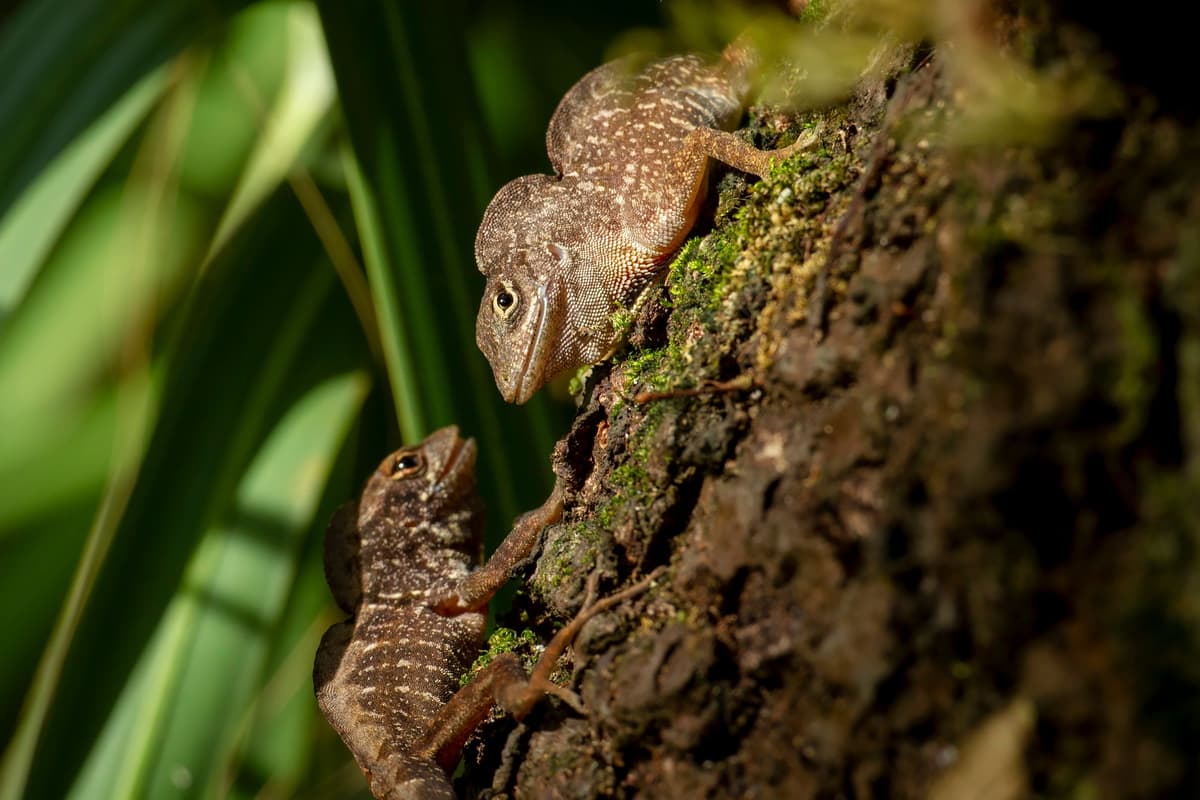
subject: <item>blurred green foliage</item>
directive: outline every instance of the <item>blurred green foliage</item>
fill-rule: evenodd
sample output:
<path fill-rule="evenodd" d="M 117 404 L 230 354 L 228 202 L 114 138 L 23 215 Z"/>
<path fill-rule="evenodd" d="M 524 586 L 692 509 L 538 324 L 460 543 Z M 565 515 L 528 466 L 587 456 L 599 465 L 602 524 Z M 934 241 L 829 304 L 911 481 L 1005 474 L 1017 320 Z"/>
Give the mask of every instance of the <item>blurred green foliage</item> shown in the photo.
<path fill-rule="evenodd" d="M 544 397 L 519 410 L 503 405 L 472 339 L 480 277 L 472 255 L 475 226 L 490 195 L 509 177 L 546 168 L 544 126 L 565 88 L 602 58 L 619 30 L 654 22 L 655 6 L 630 0 L 597 8 L 498 2 L 470 17 L 467 3 L 366 3 L 26 0 L 0 15 L 0 350 L 0 613 L 6 638 L 0 662 L 0 797 L 353 796 L 366 790 L 348 754 L 319 717 L 312 697 L 311 664 L 319 636 L 336 618 L 319 563 L 324 522 L 387 451 L 452 421 L 481 443 L 480 475 L 494 544 L 516 512 L 539 503 L 550 483 L 549 454 L 567 410 Z"/>

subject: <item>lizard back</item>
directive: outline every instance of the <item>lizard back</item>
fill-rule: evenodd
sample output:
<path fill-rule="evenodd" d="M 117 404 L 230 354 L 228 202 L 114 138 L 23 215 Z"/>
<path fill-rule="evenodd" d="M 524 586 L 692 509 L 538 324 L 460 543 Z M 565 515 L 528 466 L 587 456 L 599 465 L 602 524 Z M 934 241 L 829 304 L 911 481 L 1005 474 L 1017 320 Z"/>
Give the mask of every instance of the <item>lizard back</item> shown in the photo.
<path fill-rule="evenodd" d="M 436 754 L 418 753 L 417 746 L 429 723 L 459 687 L 459 678 L 468 670 L 484 642 L 485 615 L 476 612 L 443 617 L 429 605 L 462 580 L 479 560 L 482 512 L 474 481 L 474 444 L 460 439 L 453 428 L 437 432 L 418 448 L 399 451 L 385 459 L 369 479 L 360 500 L 338 510 L 326 535 L 326 574 L 336 600 L 353 618 L 329 628 L 319 647 L 313 676 L 321 711 L 349 747 L 377 795 L 398 798 L 454 797 Z"/>
<path fill-rule="evenodd" d="M 713 65 L 694 55 L 682 55 L 651 62 L 639 70 L 633 58 L 620 59 L 592 70 L 576 83 L 559 104 L 547 129 L 547 152 L 558 175 L 594 180 L 634 173 L 629 166 L 636 165 L 639 183 L 654 179 L 651 174 L 693 129 L 702 127 L 727 129 L 735 123 L 742 110 L 742 96 L 722 65 Z"/>

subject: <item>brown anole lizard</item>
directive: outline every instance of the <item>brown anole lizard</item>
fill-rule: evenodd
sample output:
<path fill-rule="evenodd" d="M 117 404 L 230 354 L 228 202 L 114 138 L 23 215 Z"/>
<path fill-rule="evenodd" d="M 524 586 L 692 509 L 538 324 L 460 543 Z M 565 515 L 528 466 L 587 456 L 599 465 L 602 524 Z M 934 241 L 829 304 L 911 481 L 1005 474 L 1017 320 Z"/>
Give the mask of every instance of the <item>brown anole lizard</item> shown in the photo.
<path fill-rule="evenodd" d="M 749 88 L 750 49 L 735 42 L 714 65 L 692 55 L 658 60 L 635 72 L 629 59 L 609 63 L 587 74 L 566 93 L 549 123 L 546 146 L 555 174 L 522 176 L 502 187 L 485 212 L 475 243 L 476 263 L 487 280 L 477 319 L 476 342 L 491 364 L 496 384 L 506 401 L 522 403 L 555 375 L 605 359 L 618 341 L 611 318 L 618 308 L 627 308 L 658 275 L 690 231 L 704 202 L 711 158 L 763 178 L 772 163 L 814 143 L 809 137 L 781 150 L 761 151 L 726 132 L 740 117 Z"/>
<path fill-rule="evenodd" d="M 544 693 L 554 693 L 578 709 L 574 695 L 548 680 L 555 663 L 587 619 L 647 587 L 649 578 L 593 604 L 594 579 L 582 611 L 551 640 L 529 676 L 513 654 L 499 655 L 461 690 L 458 680 L 470 668 L 484 641 L 486 604 L 516 566 L 530 554 L 542 529 L 560 517 L 564 501 L 558 486 L 543 506 L 518 518 L 510 534 L 484 566 L 472 570 L 481 551 L 482 509 L 474 478 L 475 445 L 452 427 L 434 433 L 421 444 L 389 455 L 370 476 L 359 500 L 337 510 L 326 534 L 325 574 L 337 603 L 353 617 L 328 629 L 321 642 L 314 667 L 314 684 L 321 711 L 352 752 L 376 797 L 394 800 L 426 800 L 455 797 L 446 772 L 457 764 L 464 742 L 495 702 L 518 718 L 524 717 Z"/>

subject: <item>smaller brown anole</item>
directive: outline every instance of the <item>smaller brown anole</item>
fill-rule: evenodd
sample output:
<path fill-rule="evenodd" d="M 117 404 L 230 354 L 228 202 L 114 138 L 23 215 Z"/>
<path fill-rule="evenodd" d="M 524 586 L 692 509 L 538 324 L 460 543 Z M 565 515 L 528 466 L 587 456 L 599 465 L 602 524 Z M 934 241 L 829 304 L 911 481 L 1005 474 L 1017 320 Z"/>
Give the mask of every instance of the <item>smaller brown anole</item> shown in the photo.
<path fill-rule="evenodd" d="M 370 476 L 359 500 L 339 508 L 326 534 L 325 574 L 337 603 L 351 618 L 328 629 L 315 656 L 314 683 L 321 711 L 352 752 L 376 797 L 394 800 L 425 800 L 455 797 L 446 773 L 456 765 L 465 741 L 495 703 L 522 719 L 545 693 L 552 693 L 579 709 L 574 694 L 548 680 L 556 662 L 588 619 L 646 588 L 653 576 L 595 603 L 593 577 L 583 610 L 553 638 L 528 676 L 514 654 L 498 655 L 462 689 L 458 680 L 470 668 L 484 641 L 486 604 L 519 563 L 529 556 L 542 529 L 562 516 L 563 498 L 559 486 L 541 507 L 518 518 L 511 532 L 484 566 L 471 570 L 481 551 L 482 511 L 474 477 L 475 445 L 452 427 L 435 432 L 420 445 L 390 454 Z"/>

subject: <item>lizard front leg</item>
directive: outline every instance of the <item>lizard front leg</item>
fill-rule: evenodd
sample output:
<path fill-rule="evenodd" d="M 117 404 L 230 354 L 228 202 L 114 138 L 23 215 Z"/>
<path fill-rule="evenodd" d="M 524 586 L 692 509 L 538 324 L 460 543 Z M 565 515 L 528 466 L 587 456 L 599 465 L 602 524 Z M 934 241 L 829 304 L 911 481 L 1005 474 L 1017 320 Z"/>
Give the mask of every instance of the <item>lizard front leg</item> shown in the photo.
<path fill-rule="evenodd" d="M 598 578 L 596 572 L 589 578 L 587 598 L 583 607 L 571 622 L 559 631 L 546 647 L 532 670 L 527 676 L 516 655 L 509 653 L 501 654 L 455 694 L 437 714 L 424 736 L 414 746 L 418 757 L 434 760 L 448 771 L 457 763 L 466 740 L 483 719 L 494 704 L 498 704 L 518 720 L 523 719 L 544 694 L 554 694 L 582 714 L 582 704 L 573 692 L 550 681 L 549 677 L 559 659 L 588 620 L 622 602 L 645 591 L 663 570 L 659 568 L 638 582 L 599 601 L 595 601 Z"/>
<path fill-rule="evenodd" d="M 481 611 L 494 594 L 510 579 L 513 569 L 530 555 L 542 530 L 560 519 L 562 514 L 564 491 L 559 479 L 550 496 L 540 507 L 517 518 L 511 531 L 484 565 L 467 576 L 445 597 L 433 603 L 435 610 L 440 614 L 451 616 L 471 611 Z"/>
<path fill-rule="evenodd" d="M 624 203 L 622 217 L 626 230 L 635 244 L 663 258 L 668 257 L 680 247 L 693 226 L 705 197 L 710 159 L 722 162 L 740 171 L 762 178 L 766 177 L 772 164 L 777 164 L 794 154 L 811 148 L 818 140 L 814 133 L 807 132 L 787 147 L 770 150 L 760 150 L 727 131 L 706 127 L 691 129 L 671 155 L 658 180 L 648 183 L 641 190 L 640 202 Z"/>
<path fill-rule="evenodd" d="M 687 134 L 676 157 L 678 163 L 696 169 L 696 162 L 709 157 L 745 172 L 765 179 L 773 162 L 777 164 L 789 157 L 812 147 L 817 141 L 816 135 L 810 131 L 806 131 L 792 144 L 786 147 L 772 150 L 760 150 L 743 141 L 730 132 L 709 128 L 697 128 Z"/>

